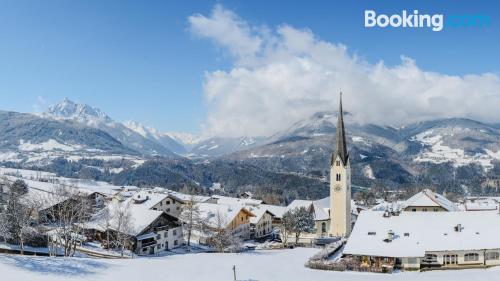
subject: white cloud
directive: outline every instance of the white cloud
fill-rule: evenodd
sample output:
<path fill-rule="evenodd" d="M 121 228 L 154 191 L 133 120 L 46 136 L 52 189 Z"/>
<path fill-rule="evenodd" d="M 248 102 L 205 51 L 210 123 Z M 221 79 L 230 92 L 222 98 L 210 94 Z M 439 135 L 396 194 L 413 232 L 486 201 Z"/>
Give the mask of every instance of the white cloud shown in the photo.
<path fill-rule="evenodd" d="M 35 102 L 32 106 L 32 107 L 35 113 L 40 113 L 44 111 L 47 107 L 47 102 L 44 97 L 40 96 L 37 96 L 36 104 Z"/>
<path fill-rule="evenodd" d="M 466 117 L 487 122 L 500 122 L 500 77 L 490 73 L 455 76 L 421 70 L 411 58 L 401 56 L 401 64 L 391 67 L 382 62 L 371 64 L 348 53 L 346 46 L 320 40 L 309 30 L 297 29 L 288 25 L 277 26 L 274 30 L 264 27 L 253 27 L 235 14 L 217 4 L 209 17 L 197 14 L 189 17 L 190 29 L 193 33 L 212 40 L 219 46 L 228 50 L 234 59 L 234 66 L 228 71 L 221 70 L 205 73 L 204 92 L 208 107 L 207 129 L 210 134 L 235 136 L 248 135 L 269 135 L 286 128 L 295 122 L 308 117 L 316 112 L 336 109 L 339 89 L 344 92 L 345 109 L 352 113 L 356 121 L 392 125 L 396 125 L 433 118 L 456 117 Z"/>

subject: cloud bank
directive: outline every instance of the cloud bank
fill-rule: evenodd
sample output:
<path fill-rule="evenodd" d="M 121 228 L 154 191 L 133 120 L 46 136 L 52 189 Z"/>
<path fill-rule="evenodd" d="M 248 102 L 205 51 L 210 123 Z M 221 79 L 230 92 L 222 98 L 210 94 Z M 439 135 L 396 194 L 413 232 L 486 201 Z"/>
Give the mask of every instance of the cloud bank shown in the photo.
<path fill-rule="evenodd" d="M 318 38 L 309 30 L 295 28 L 286 24 L 271 28 L 264 26 L 253 26 L 231 11 L 217 4 L 209 16 L 195 14 L 188 18 L 190 32 L 202 38 L 210 39 L 219 47 L 227 51 L 234 63 L 229 71 L 218 70 L 206 73 L 203 88 L 209 112 L 205 126 L 208 134 L 224 136 L 263 136 L 270 135 L 318 112 L 337 108 L 339 90 L 344 91 L 344 108 L 353 114 L 356 121 L 388 125 L 397 125 L 434 118 L 464 117 L 486 122 L 500 122 L 500 77 L 490 73 L 455 76 L 421 70 L 413 59 L 403 56 L 399 65 L 389 67 L 382 62 L 371 64 L 348 53 L 346 46 L 324 41 Z"/>

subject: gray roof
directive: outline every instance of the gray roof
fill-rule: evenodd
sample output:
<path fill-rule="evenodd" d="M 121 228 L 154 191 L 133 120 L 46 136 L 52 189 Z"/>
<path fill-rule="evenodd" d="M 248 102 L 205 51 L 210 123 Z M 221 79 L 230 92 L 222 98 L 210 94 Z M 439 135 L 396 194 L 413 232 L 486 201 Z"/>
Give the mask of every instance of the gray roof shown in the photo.
<path fill-rule="evenodd" d="M 348 156 L 346 141 L 344 125 L 343 117 L 342 100 L 342 91 L 340 94 L 340 101 L 338 115 L 338 119 L 336 133 L 336 147 L 335 154 L 332 155 L 331 163 L 332 165 L 335 160 L 338 155 L 344 166 L 347 164 L 348 159 L 349 155 Z"/>

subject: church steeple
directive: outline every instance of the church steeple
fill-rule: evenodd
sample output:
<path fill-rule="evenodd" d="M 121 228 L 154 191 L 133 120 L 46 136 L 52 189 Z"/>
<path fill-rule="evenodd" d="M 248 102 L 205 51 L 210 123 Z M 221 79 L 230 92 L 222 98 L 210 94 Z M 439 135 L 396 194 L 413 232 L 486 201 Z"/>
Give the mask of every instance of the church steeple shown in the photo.
<path fill-rule="evenodd" d="M 336 134 L 336 149 L 333 155 L 331 160 L 332 164 L 338 156 L 341 160 L 344 166 L 347 164 L 348 159 L 349 155 L 348 156 L 346 141 L 344 125 L 343 117 L 342 100 L 342 92 L 340 92 L 340 101 L 338 114 L 338 118 Z"/>

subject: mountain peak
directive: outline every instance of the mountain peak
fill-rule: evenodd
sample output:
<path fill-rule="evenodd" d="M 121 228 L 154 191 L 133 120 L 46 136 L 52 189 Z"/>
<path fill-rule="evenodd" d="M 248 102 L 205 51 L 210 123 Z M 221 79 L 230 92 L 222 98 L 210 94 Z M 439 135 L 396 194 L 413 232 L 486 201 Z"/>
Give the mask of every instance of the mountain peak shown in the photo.
<path fill-rule="evenodd" d="M 42 114 L 44 117 L 48 117 L 59 120 L 71 120 L 76 121 L 82 123 L 91 124 L 112 122 L 112 119 L 104 112 L 97 108 L 95 108 L 89 105 L 75 102 L 66 97 L 62 101 L 54 105 L 49 106 L 48 110 Z"/>

